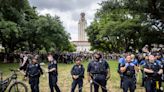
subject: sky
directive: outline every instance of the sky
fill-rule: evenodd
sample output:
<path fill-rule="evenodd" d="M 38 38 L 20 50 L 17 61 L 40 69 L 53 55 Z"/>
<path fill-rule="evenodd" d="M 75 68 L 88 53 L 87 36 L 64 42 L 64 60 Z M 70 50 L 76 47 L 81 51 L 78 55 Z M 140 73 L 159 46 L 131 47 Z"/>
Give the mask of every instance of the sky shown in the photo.
<path fill-rule="evenodd" d="M 97 9 L 98 9 L 101 7 L 97 4 L 103 1 L 101 0 L 29 0 L 31 6 L 33 6 L 37 7 L 37 10 L 40 15 L 44 15 L 49 14 L 52 16 L 56 16 L 55 15 L 59 16 L 61 21 L 63 22 L 63 26 L 64 26 L 66 31 L 69 33 L 70 33 L 71 39 L 71 41 L 77 41 L 78 39 L 78 22 L 80 18 L 80 13 L 83 12 L 86 14 L 87 26 L 89 26 L 91 22 L 92 22 L 94 18 L 94 14 L 96 13 Z"/>

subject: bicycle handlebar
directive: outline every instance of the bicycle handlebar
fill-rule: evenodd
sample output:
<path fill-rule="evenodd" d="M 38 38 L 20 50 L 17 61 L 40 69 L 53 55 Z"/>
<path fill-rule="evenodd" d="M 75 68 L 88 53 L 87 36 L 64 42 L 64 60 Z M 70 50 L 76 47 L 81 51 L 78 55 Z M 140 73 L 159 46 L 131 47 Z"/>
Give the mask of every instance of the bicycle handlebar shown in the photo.
<path fill-rule="evenodd" d="M 15 69 L 13 69 L 9 68 L 10 71 L 15 72 L 19 72 L 19 70 Z"/>

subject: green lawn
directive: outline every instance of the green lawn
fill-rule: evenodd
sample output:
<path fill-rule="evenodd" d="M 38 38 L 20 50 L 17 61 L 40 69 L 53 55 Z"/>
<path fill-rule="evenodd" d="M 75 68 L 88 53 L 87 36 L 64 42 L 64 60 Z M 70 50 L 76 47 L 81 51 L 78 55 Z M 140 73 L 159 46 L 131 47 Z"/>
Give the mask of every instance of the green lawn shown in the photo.
<path fill-rule="evenodd" d="M 70 92 L 71 84 L 72 80 L 71 78 L 70 71 L 73 65 L 74 64 L 59 64 L 58 66 L 59 70 L 58 83 L 62 92 Z M 117 71 L 117 64 L 119 64 L 115 61 L 110 61 L 109 64 L 110 64 L 111 72 L 111 78 L 112 79 L 108 80 L 107 87 L 110 91 L 111 92 L 122 92 L 122 91 L 119 87 L 119 83 L 120 79 L 118 74 Z M 43 76 L 41 76 L 40 81 L 40 92 L 49 92 L 48 80 L 47 75 L 45 72 Z M 9 67 L 10 68 L 14 68 L 14 69 L 18 68 L 19 64 L 2 64 L 1 62 L 0 67 L 0 71 L 3 71 L 4 75 L 4 77 L 6 77 L 10 75 Z M 89 84 L 87 80 L 87 77 L 84 78 L 84 85 L 83 92 L 89 92 Z M 140 87 L 140 83 L 137 83 L 137 88 L 136 92 L 145 92 L 143 88 Z M 87 69 L 86 68 L 88 64 L 88 62 L 84 62 L 83 64 L 85 68 L 85 70 Z M 23 74 L 19 73 L 19 80 L 22 80 L 22 75 Z M 45 66 L 41 66 L 45 69 L 47 69 L 47 63 Z M 86 74 L 86 70 L 85 72 L 85 76 L 86 76 L 87 72 Z M 29 85 L 27 81 L 26 83 L 28 85 Z M 77 90 L 76 92 L 78 92 Z"/>

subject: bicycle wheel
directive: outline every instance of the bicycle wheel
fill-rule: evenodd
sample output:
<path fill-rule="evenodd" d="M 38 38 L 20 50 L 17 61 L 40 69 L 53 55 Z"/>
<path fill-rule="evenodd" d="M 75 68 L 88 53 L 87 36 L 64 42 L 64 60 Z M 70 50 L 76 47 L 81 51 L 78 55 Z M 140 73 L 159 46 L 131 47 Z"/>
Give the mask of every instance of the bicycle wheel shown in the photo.
<path fill-rule="evenodd" d="M 27 87 L 24 83 L 20 82 L 16 82 L 10 86 L 9 91 L 10 92 L 28 92 L 28 88 Z"/>

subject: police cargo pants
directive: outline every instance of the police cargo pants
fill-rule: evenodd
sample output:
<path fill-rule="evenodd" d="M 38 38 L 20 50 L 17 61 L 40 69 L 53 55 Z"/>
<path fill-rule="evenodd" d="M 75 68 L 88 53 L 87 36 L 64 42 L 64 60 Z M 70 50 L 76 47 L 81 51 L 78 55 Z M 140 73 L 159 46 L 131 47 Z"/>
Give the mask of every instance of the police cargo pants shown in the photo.
<path fill-rule="evenodd" d="M 151 79 L 146 79 L 145 84 L 145 86 L 146 92 L 156 92 L 156 86 L 155 81 L 154 81 Z"/>
<path fill-rule="evenodd" d="M 39 92 L 39 77 L 32 77 L 34 78 L 29 78 L 29 83 L 31 88 L 31 92 Z"/>
<path fill-rule="evenodd" d="M 106 79 L 105 75 L 99 75 L 93 78 L 94 89 L 94 92 L 100 92 L 98 91 L 99 89 L 99 84 L 101 86 L 102 92 L 107 92 L 106 83 Z"/>
<path fill-rule="evenodd" d="M 54 92 L 54 87 L 56 91 L 57 92 L 61 92 L 57 84 L 57 76 L 51 75 L 49 75 L 49 82 L 50 92 Z"/>
<path fill-rule="evenodd" d="M 130 92 L 134 92 L 136 88 L 136 85 L 135 78 L 130 78 L 124 77 L 123 82 L 123 92 L 128 92 L 128 89 L 130 89 Z"/>
<path fill-rule="evenodd" d="M 79 91 L 77 92 L 82 92 L 83 83 L 83 79 L 79 78 L 81 79 L 73 80 L 72 85 L 71 92 L 74 92 L 77 85 L 78 85 L 79 90 L 78 88 Z"/>

